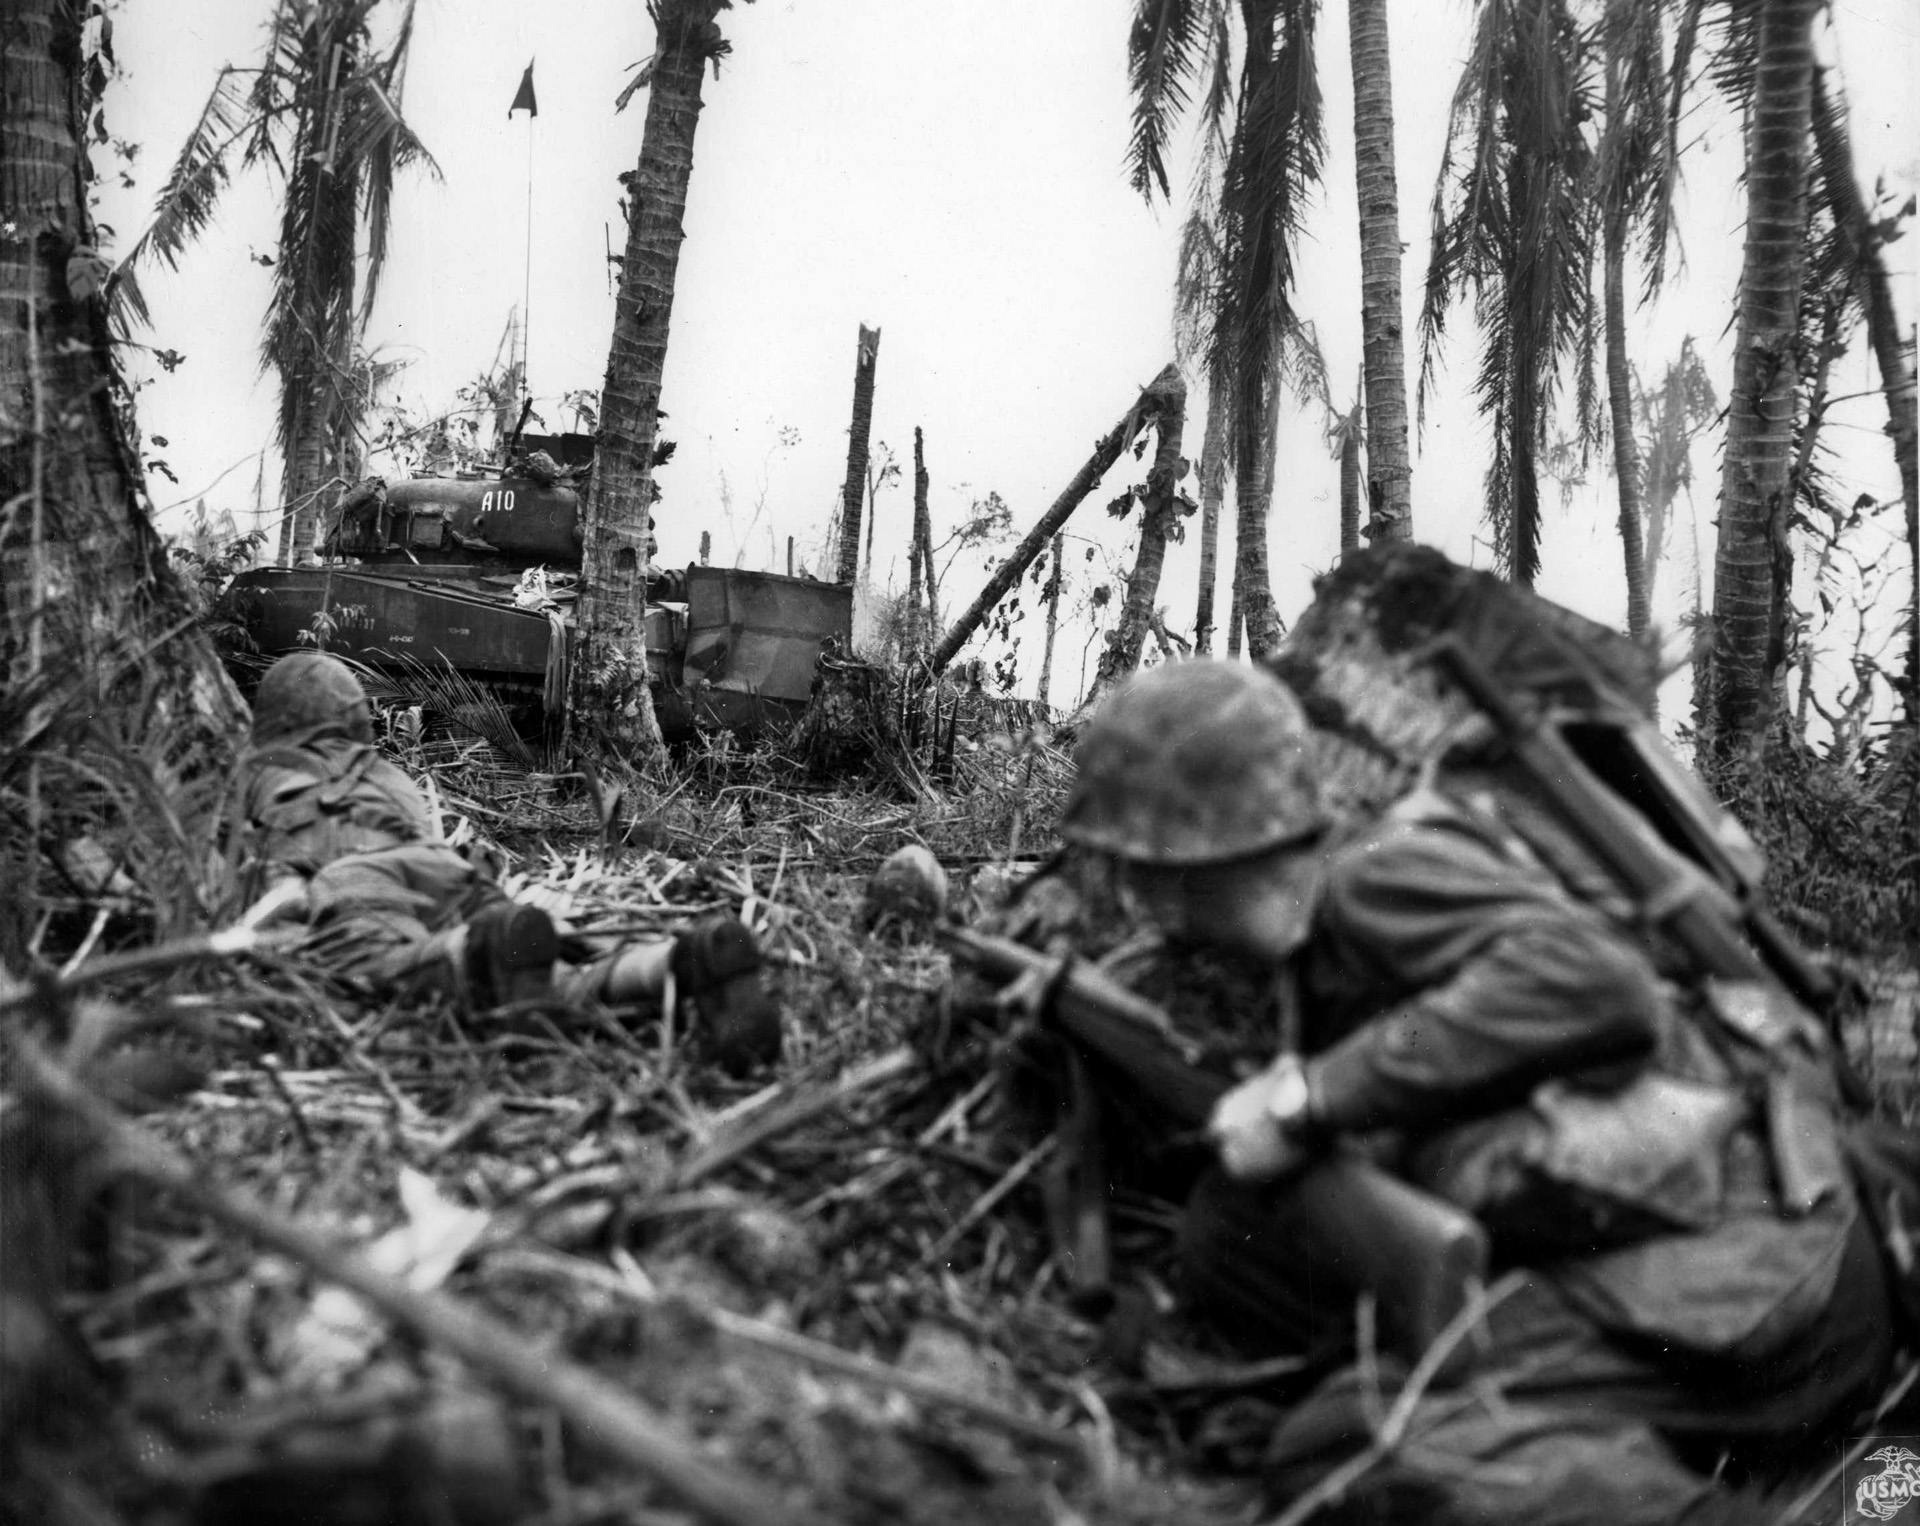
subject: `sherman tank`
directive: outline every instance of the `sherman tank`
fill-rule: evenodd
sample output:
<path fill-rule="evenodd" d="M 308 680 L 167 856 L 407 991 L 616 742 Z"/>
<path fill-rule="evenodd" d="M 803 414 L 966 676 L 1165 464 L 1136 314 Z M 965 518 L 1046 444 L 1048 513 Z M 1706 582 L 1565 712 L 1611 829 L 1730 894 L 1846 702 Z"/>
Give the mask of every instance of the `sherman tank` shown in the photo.
<path fill-rule="evenodd" d="M 328 650 L 382 668 L 444 662 L 523 712 L 559 714 L 567 689 L 573 594 L 567 574 L 577 574 L 583 550 L 580 495 L 554 470 L 493 477 L 421 477 L 388 486 L 364 484 L 344 499 L 326 536 L 320 565 L 254 569 L 236 578 L 231 591 L 237 616 L 264 657 L 324 642 Z M 695 565 L 650 577 L 645 630 L 657 714 L 669 740 L 709 726 L 746 734 L 791 721 L 805 708 L 822 644 L 851 642 L 851 587 L 740 569 Z"/>

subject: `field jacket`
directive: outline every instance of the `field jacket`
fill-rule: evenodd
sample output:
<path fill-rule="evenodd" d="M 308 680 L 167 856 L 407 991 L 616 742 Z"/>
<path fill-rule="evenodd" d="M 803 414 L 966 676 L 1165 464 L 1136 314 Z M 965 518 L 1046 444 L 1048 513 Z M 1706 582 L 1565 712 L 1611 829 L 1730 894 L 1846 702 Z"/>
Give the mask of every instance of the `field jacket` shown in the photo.
<path fill-rule="evenodd" d="M 316 925 L 352 920 L 360 938 L 339 951 L 344 966 L 371 966 L 470 914 L 498 894 L 483 874 L 455 849 L 432 839 L 427 806 L 415 781 L 369 746 L 331 731 L 257 747 L 246 761 L 244 783 L 246 814 L 263 837 L 262 852 L 268 861 L 309 878 L 309 911 Z"/>
<path fill-rule="evenodd" d="M 1403 1141 L 1408 1175 L 1481 1215 L 1508 1259 L 1544 1269 L 1605 1328 L 1712 1357 L 1761 1360 L 1795 1338 L 1828 1304 L 1857 1209 L 1840 1160 L 1832 1114 L 1816 1105 L 1795 1116 L 1820 1172 L 1817 1200 L 1790 1213 L 1778 1201 L 1766 1127 L 1696 1010 L 1660 980 L 1643 951 L 1606 914 L 1571 897 L 1529 853 L 1495 824 L 1433 792 L 1424 790 L 1345 840 L 1333 852 L 1299 971 L 1314 1116 L 1342 1132 L 1389 1131 Z"/>

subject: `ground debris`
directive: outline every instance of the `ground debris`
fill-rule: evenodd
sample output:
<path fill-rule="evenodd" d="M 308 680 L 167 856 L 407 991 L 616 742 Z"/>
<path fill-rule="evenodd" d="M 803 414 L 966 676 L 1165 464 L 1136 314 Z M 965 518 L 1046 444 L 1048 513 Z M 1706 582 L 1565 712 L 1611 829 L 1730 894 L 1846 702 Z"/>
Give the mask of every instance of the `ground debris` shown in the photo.
<path fill-rule="evenodd" d="M 1204 1522 L 1248 1519 L 1247 1487 L 1187 1478 L 1164 1396 L 1132 1392 L 1101 1363 L 1099 1327 L 1063 1310 L 1037 1182 L 1015 1172 L 1030 1146 L 1004 1128 L 995 1022 L 955 1005 L 948 960 L 922 937 L 860 925 L 867 876 L 903 842 L 931 849 L 969 909 L 1030 878 L 1065 765 L 1031 749 L 960 755 L 983 785 L 970 803 L 938 790 L 905 805 L 873 794 L 795 792 L 757 760 L 735 758 L 665 797 L 654 847 L 605 825 L 563 782 L 504 775 L 472 754 L 442 782 L 450 832 L 494 835 L 510 891 L 549 907 L 588 949 L 728 911 L 755 927 L 790 1019 L 786 1056 L 775 1073 L 737 1082 L 692 1063 L 677 1025 L 654 1014 L 533 1011 L 486 1023 L 341 981 L 310 959 L 278 950 L 117 983 L 160 1021 L 200 1084 L 146 1125 L 210 1193 L 232 1189 L 331 1246 L 369 1246 L 439 1224 L 438 1299 L 603 1384 L 687 1438 L 692 1461 L 779 1502 L 769 1519 L 893 1522 Z M 205 1200 L 142 1188 L 109 1194 L 110 1250 L 50 1300 L 98 1379 L 112 1424 L 13 1439 L 26 1483 L 0 1485 L 0 1519 L 180 1526 L 273 1517 L 273 1499 L 302 1499 L 314 1522 L 691 1521 L 671 1490 L 613 1462 L 551 1399 L 505 1383 L 422 1327 L 407 1335 L 349 1301 L 350 1352 L 316 1348 L 310 1322 L 334 1301 L 308 1261 L 210 1219 Z M 83 1443 L 109 1456 L 83 1466 L 84 1490 L 63 1486 Z M 514 836 L 491 811 L 502 799 L 536 828 Z M 1129 1420 L 1117 1428 L 1101 1393 L 1111 1385 Z M 347 1483 L 330 1494 L 312 1481 L 326 1467 Z M 968 900 L 977 868 L 994 888 Z"/>

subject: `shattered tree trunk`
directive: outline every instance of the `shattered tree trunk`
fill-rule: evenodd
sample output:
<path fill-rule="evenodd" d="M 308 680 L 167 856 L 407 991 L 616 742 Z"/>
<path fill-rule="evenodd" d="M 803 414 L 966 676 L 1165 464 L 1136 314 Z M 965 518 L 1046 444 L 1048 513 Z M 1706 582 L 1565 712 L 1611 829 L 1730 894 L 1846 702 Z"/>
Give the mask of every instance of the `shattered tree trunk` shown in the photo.
<path fill-rule="evenodd" d="M 86 189 L 83 11 L 64 0 L 16 0 L 0 26 L 0 340 L 0 417 L 10 421 L 0 443 L 0 730 L 0 775 L 29 760 L 47 740 L 41 728 L 51 718 L 34 700 L 68 697 L 62 674 L 105 685 L 108 675 L 139 668 L 162 699 L 151 713 L 155 735 L 166 739 L 167 760 L 183 775 L 224 762 L 247 723 L 245 708 L 192 617 L 192 610 L 144 510 L 140 473 L 113 405 L 119 391 L 103 299 L 76 278 L 98 279 Z M 11 912 L 28 910 L 29 865 L 0 863 L 0 876 L 13 892 L 0 919 L 0 959 L 15 966 L 20 947 Z"/>
<path fill-rule="evenodd" d="M 843 489 L 841 535 L 836 581 L 851 585 L 856 579 L 860 560 L 863 493 L 866 488 L 874 387 L 880 331 L 861 325 L 859 331 L 846 478 Z"/>
<path fill-rule="evenodd" d="M 585 513 L 571 721 L 585 724 L 618 750 L 643 760 L 660 754 L 662 744 L 651 701 L 645 643 L 645 584 L 654 451 L 658 435 L 659 404 L 704 72 L 720 41 L 713 19 L 722 0 L 664 0 L 658 9 L 656 43 L 641 150 L 631 188 L 631 212 L 602 401 L 600 428 Z"/>
<path fill-rule="evenodd" d="M 909 556 L 909 581 L 906 618 L 904 629 L 905 655 L 910 660 L 919 656 L 927 641 L 931 623 L 923 615 L 923 599 L 930 603 L 930 589 L 923 584 L 922 542 L 930 533 L 928 498 L 929 476 L 925 466 L 923 430 L 917 425 L 914 431 L 914 504 Z"/>
<path fill-rule="evenodd" d="M 1092 455 L 1052 506 L 990 578 L 984 590 L 939 641 L 930 663 L 936 672 L 943 670 L 1002 598 L 1017 583 L 1041 551 L 1134 439 L 1158 418 L 1170 395 L 1176 393 L 1183 408 L 1185 390 L 1176 367 L 1169 363 L 1143 392 L 1120 422 L 1096 444 Z"/>
<path fill-rule="evenodd" d="M 1203 439 L 1199 476 L 1201 535 L 1199 580 L 1195 624 L 1195 653 L 1201 657 L 1212 653 L 1220 516 L 1226 477 L 1226 391 L 1217 373 L 1209 371 L 1207 421 Z"/>
<path fill-rule="evenodd" d="M 1050 574 L 1046 587 L 1047 612 L 1042 666 L 1037 687 L 1036 700 L 1044 717 L 1049 713 L 1051 678 L 1058 623 L 1059 605 L 1063 579 L 1064 533 L 1056 533 L 1050 550 L 1051 562 Z"/>
<path fill-rule="evenodd" d="M 1116 628 L 1109 635 L 1096 670 L 1092 692 L 1082 704 L 1089 703 L 1121 679 L 1138 668 L 1164 565 L 1166 544 L 1182 510 L 1178 484 L 1188 465 L 1180 455 L 1185 419 L 1186 387 L 1176 371 L 1163 399 L 1156 423 L 1157 446 L 1142 502 L 1139 547 Z"/>
<path fill-rule="evenodd" d="M 1739 297 L 1733 387 L 1729 403 L 1715 569 L 1708 743 L 1721 760 L 1757 756 L 1764 745 L 1777 674 L 1785 656 L 1785 621 L 1792 566 L 1788 521 L 1792 510 L 1791 469 L 1798 380 L 1797 348 L 1811 126 L 1812 34 L 1820 0 L 1767 0 L 1761 10 L 1755 92 L 1747 137 L 1748 215 Z"/>
<path fill-rule="evenodd" d="M 930 646 L 940 630 L 939 590 L 934 565 L 930 516 L 922 515 L 918 527 L 924 598 L 923 623 L 923 647 Z"/>

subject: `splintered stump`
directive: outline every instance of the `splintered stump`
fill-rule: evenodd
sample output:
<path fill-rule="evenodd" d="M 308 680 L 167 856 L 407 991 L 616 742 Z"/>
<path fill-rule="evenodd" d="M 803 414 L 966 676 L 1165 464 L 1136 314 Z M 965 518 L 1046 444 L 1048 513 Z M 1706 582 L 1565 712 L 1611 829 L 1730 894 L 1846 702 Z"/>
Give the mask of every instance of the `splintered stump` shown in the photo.
<path fill-rule="evenodd" d="M 844 778 L 869 769 L 884 756 L 900 749 L 893 684 L 885 667 L 853 657 L 823 652 L 817 663 L 814 683 L 806 710 L 796 726 L 788 748 L 817 778 Z"/>

